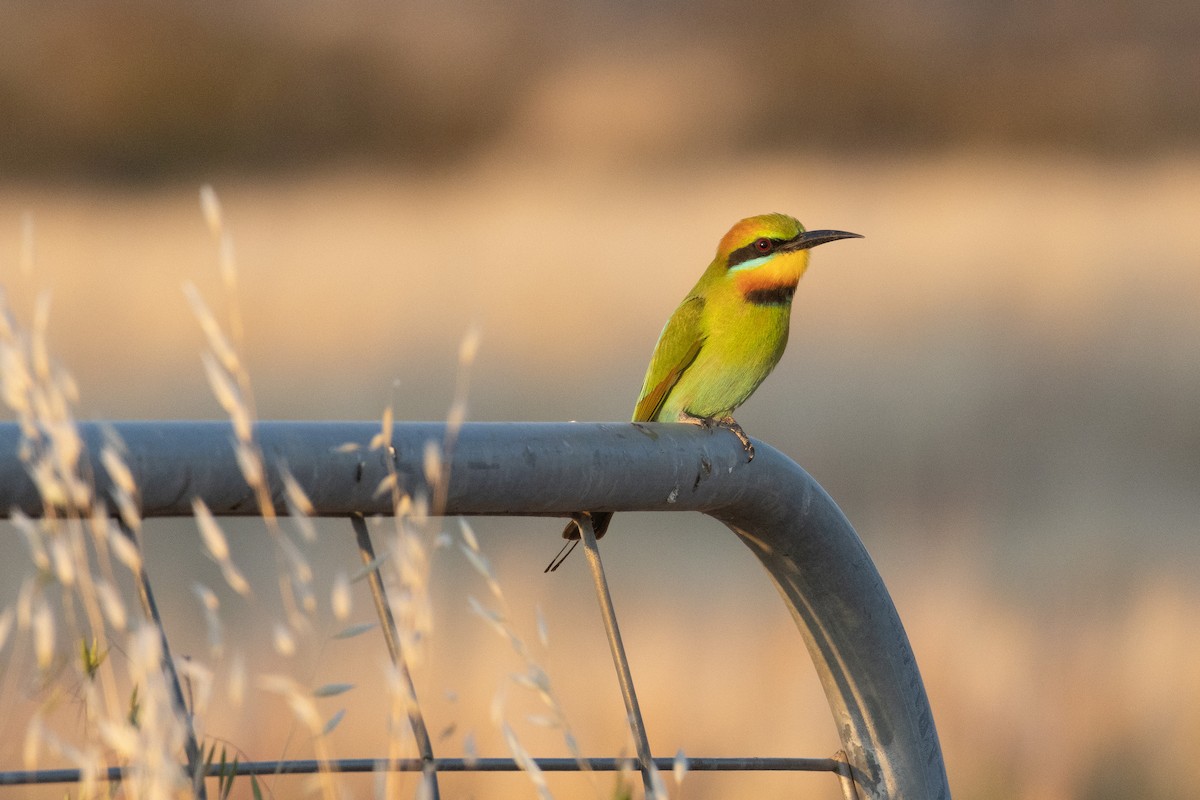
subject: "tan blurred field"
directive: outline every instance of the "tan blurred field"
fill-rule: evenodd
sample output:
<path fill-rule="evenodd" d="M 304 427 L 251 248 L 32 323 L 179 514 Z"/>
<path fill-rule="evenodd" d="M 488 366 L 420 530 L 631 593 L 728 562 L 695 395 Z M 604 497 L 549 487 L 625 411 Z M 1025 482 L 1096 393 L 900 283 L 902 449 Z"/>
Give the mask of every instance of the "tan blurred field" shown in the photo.
<path fill-rule="evenodd" d="M 625 419 L 660 325 L 708 261 L 719 235 L 739 216 L 780 209 L 810 225 L 860 231 L 866 239 L 820 249 L 797 297 L 790 352 L 738 418 L 750 432 L 792 454 L 843 506 L 876 558 L 909 631 L 933 705 L 956 798 L 1182 798 L 1200 777 L 1200 637 L 1200 494 L 1200 159 L 1121 163 L 969 153 L 905 160 L 768 157 L 718 162 L 705 169 L 612 169 L 610 162 L 548 164 L 502 152 L 448 173 L 342 168 L 300 176 L 216 183 L 235 242 L 249 366 L 261 418 L 376 418 L 393 401 L 400 419 L 441 418 L 451 399 L 458 342 L 468 329 L 483 335 L 469 400 L 473 420 Z M 82 389 L 81 416 L 92 418 L 217 418 L 197 355 L 204 343 L 180 289 L 189 280 L 220 308 L 217 250 L 204 224 L 194 184 L 120 190 L 9 184 L 0 189 L 0 282 L 26 319 L 37 290 L 53 292 L 49 342 Z M 656 755 L 829 755 L 837 741 L 798 635 L 758 565 L 713 521 L 632 515 L 615 523 L 605 551 Z M 477 521 L 476 528 L 511 602 L 514 626 L 535 643 L 535 606 L 545 612 L 551 646 L 538 650 L 586 754 L 613 755 L 627 747 L 619 697 L 582 561 L 551 577 L 540 574 L 559 532 L 552 521 Z M 468 732 L 482 755 L 508 755 L 491 716 L 496 705 L 538 755 L 565 755 L 560 736 L 523 720 L 534 704 L 507 676 L 519 663 L 466 605 L 487 591 L 455 548 L 437 552 L 432 579 L 436 626 L 418 682 L 443 755 L 461 755 Z M 290 660 L 267 645 L 278 610 L 268 546 L 256 525 L 230 525 L 234 556 L 260 588 L 250 602 L 220 590 L 230 645 L 243 651 L 252 672 L 285 672 L 305 685 L 354 682 L 356 690 L 320 706 L 349 713 L 331 739 L 339 757 L 379 756 L 383 646 L 374 635 L 335 642 L 329 613 Z M 203 661 L 208 651 L 192 581 L 222 587 L 189 522 L 150 527 L 148 555 L 177 648 Z M 207 729 L 255 759 L 310 756 L 312 745 L 278 698 L 253 690 L 241 709 L 215 699 Z M 690 776 L 672 797 L 838 797 L 834 781 L 821 776 Z M 8 644 L 0 709 L 14 733 L 49 693 L 26 669 L 20 644 Z M 326 597 L 334 573 L 356 570 L 348 529 L 325 524 L 312 557 Z M 446 777 L 449 797 L 534 797 L 527 779 Z M 0 581 L 7 607 L 30 568 L 18 537 L 5 535 Z M 552 776 L 555 795 L 609 797 L 609 777 Z M 21 765 L 22 736 L 0 738 L 0 768 Z M 67 692 L 50 717 L 62 737 L 77 723 Z M 275 797 L 292 796 L 302 779 L 269 780 Z M 370 619 L 366 589 L 357 585 L 354 619 Z M 358 797 L 372 795 L 369 780 L 345 780 Z"/>

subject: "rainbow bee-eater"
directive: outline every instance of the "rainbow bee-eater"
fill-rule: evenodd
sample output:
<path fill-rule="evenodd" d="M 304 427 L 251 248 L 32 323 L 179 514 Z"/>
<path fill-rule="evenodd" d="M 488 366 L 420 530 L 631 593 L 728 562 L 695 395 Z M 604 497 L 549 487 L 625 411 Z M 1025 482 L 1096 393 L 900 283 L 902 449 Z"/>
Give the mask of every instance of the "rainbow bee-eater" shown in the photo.
<path fill-rule="evenodd" d="M 725 427 L 737 436 L 751 461 L 755 449 L 731 414 L 753 393 L 779 362 L 788 338 L 791 304 L 797 285 L 807 266 L 811 247 L 845 238 L 861 238 L 859 234 L 830 230 L 807 231 L 795 218 L 781 214 L 767 214 L 741 220 L 721 239 L 714 259 L 665 325 L 655 346 L 631 420 L 636 421 L 684 422 L 711 427 Z M 545 570 L 557 570 L 579 541 L 581 531 L 573 520 L 562 533 L 568 541 Z M 604 536 L 612 513 L 590 513 L 596 537 Z"/>

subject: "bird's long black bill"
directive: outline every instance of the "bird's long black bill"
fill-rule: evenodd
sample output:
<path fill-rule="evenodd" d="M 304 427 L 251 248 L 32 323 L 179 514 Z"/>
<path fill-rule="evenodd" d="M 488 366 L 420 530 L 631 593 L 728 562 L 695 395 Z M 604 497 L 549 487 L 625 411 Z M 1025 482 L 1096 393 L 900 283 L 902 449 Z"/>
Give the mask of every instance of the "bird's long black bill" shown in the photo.
<path fill-rule="evenodd" d="M 817 230 L 815 231 L 807 231 L 778 249 L 785 251 L 794 251 L 808 249 L 826 243 L 843 239 L 856 238 L 864 238 L 861 234 L 834 230 Z"/>

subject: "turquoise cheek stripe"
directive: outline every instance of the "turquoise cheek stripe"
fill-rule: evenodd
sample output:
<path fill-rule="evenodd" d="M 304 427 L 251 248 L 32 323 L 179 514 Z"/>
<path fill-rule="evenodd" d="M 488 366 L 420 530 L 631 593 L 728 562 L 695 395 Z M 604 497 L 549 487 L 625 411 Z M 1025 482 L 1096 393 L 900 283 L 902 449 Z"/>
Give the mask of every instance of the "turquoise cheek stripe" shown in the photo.
<path fill-rule="evenodd" d="M 753 269 L 764 264 L 772 258 L 774 254 L 769 254 L 764 256 L 746 261 L 736 265 L 728 270 L 730 273 L 737 272 L 749 269 Z"/>

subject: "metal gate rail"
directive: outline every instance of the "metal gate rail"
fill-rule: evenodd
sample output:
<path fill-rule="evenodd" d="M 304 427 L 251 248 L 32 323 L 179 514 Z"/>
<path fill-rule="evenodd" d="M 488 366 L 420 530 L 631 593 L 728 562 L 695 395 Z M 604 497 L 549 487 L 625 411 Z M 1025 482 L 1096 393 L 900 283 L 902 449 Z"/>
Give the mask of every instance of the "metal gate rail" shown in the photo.
<path fill-rule="evenodd" d="M 756 441 L 756 458 L 748 464 L 739 441 L 724 431 L 657 423 L 469 423 L 458 429 L 443 510 L 446 515 L 568 515 L 580 511 L 701 511 L 725 523 L 760 559 L 795 619 L 823 685 L 841 741 L 846 764 L 834 759 L 709 759 L 711 769 L 721 762 L 793 764 L 758 768 L 847 770 L 859 795 L 868 798 L 949 798 L 949 789 L 931 710 L 909 642 L 886 588 L 856 533 L 833 501 L 802 468 L 772 447 Z M 391 451 L 367 449 L 379 423 L 262 422 L 253 429 L 263 454 L 277 513 L 287 512 L 279 465 L 284 464 L 312 502 L 315 516 L 341 517 L 393 513 L 390 499 L 375 494 L 382 480 L 395 471 L 403 491 L 416 496 L 433 494 L 422 466 L 426 445 L 446 440 L 445 424 L 403 423 L 394 426 Z M 98 456 L 107 429 L 125 442 L 125 460 L 139 489 L 142 517 L 192 516 L 192 499 L 199 497 L 216 516 L 258 516 L 257 499 L 241 477 L 228 422 L 120 422 L 80 424 L 99 497 L 108 497 L 114 486 Z M 42 500 L 17 454 L 22 434 L 16 424 L 0 424 L 0 515 L 19 510 L 35 517 L 43 512 Z M 549 769 L 579 768 L 575 759 L 542 759 Z M 454 771 L 466 761 L 438 758 L 432 768 Z M 509 759 L 482 759 L 497 769 L 508 769 Z M 378 766 L 378 760 L 364 759 L 336 763 Z M 594 759 L 596 765 L 628 763 L 623 759 Z M 430 761 L 416 759 L 414 768 L 429 770 Z M 670 759 L 652 759 L 662 769 L 669 769 Z M 692 759 L 688 769 L 700 769 L 704 759 Z"/>
<path fill-rule="evenodd" d="M 362 758 L 332 759 L 326 762 L 313 759 L 239 762 L 236 774 L 265 776 L 314 774 L 323 770 L 338 773 L 371 773 L 382 769 L 401 772 L 422 772 L 430 766 L 422 759 L 412 758 L 396 760 Z M 838 773 L 845 763 L 829 758 L 755 757 L 737 758 L 688 758 L 688 772 L 723 771 L 801 771 Z M 478 772 L 518 772 L 524 769 L 514 758 L 435 758 L 431 765 L 439 773 Z M 0 773 L 0 785 L 19 785 L 75 783 L 82 779 L 82 770 L 66 768 L 31 771 L 16 770 Z M 637 769 L 637 758 L 583 758 L 582 763 L 587 769 L 598 772 L 610 772 Z M 579 772 L 581 767 L 580 761 L 573 758 L 532 758 L 533 762 L 544 772 Z M 101 774 L 106 781 L 119 781 L 125 777 L 127 770 L 122 767 L 110 767 Z M 657 769 L 668 772 L 674 767 L 674 758 L 659 757 L 654 759 Z M 218 764 L 208 767 L 208 777 L 219 777 L 224 770 Z"/>

